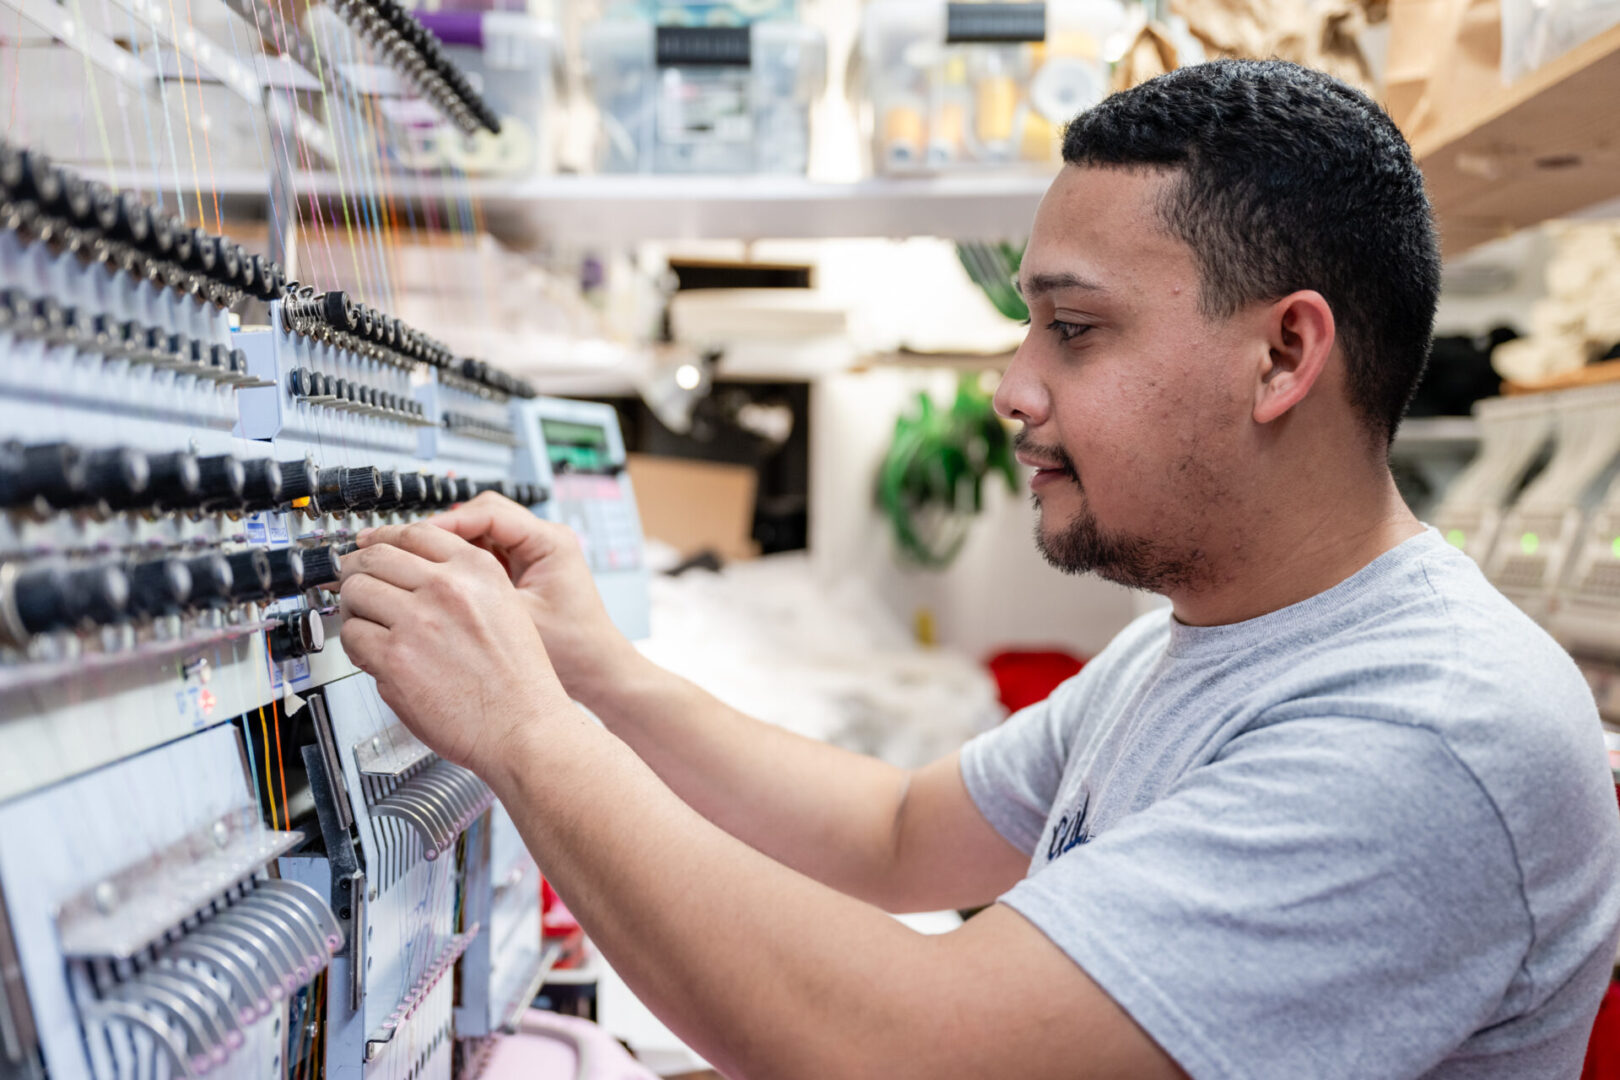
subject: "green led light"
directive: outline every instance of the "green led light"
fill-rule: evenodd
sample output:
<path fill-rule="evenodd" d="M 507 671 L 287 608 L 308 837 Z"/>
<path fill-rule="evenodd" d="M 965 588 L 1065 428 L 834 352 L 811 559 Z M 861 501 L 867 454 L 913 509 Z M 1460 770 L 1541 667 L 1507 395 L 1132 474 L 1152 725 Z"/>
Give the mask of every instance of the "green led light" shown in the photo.
<path fill-rule="evenodd" d="M 1466 536 L 1463 530 L 1454 528 L 1446 533 L 1445 537 L 1448 543 L 1459 549 L 1464 549 L 1466 545 Z M 1617 538 L 1617 544 L 1620 544 L 1620 538 Z"/>
<path fill-rule="evenodd" d="M 1526 532 L 1521 536 L 1520 543 L 1521 551 L 1528 556 L 1532 556 L 1536 554 L 1539 548 L 1539 536 L 1533 532 Z"/>
<path fill-rule="evenodd" d="M 1615 559 L 1620 559 L 1620 536 L 1616 536 L 1611 543 L 1611 551 Z"/>

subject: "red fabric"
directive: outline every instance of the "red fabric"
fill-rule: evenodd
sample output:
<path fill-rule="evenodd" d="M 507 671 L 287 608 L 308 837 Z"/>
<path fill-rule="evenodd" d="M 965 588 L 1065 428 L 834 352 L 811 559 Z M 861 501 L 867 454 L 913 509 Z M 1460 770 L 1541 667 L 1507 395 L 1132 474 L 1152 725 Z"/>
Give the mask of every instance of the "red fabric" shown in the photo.
<path fill-rule="evenodd" d="M 1620 1080 L 1620 985 L 1611 982 L 1600 1005 L 1594 1025 L 1582 1074 L 1582 1080 Z"/>
<path fill-rule="evenodd" d="M 1046 699 L 1058 685 L 1081 670 L 1087 660 L 1062 650 L 1008 650 L 993 655 L 985 663 L 997 683 L 1000 700 L 1010 713 Z"/>

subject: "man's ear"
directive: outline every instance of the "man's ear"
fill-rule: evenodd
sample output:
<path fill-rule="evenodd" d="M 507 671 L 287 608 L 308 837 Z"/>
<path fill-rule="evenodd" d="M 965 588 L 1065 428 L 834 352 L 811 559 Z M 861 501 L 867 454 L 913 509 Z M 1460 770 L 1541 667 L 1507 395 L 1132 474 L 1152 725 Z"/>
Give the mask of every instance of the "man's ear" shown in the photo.
<path fill-rule="evenodd" d="M 1281 417 L 1306 397 L 1325 368 L 1337 339 L 1332 310 L 1323 296 L 1314 290 L 1300 290 L 1272 303 L 1267 316 L 1268 353 L 1255 389 L 1253 419 L 1259 424 L 1267 424 Z"/>

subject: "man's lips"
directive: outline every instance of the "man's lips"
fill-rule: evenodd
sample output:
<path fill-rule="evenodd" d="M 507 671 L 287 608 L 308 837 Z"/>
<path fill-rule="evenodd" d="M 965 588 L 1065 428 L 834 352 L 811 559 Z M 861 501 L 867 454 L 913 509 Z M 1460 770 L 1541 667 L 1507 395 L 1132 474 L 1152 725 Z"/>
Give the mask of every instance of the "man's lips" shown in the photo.
<path fill-rule="evenodd" d="M 1018 462 L 1026 466 L 1034 468 L 1040 471 L 1066 471 L 1065 467 L 1060 463 L 1039 457 L 1023 451 L 1016 451 L 1015 458 Z"/>
<path fill-rule="evenodd" d="M 1020 451 L 1015 453 L 1015 458 L 1022 464 L 1036 470 L 1032 483 L 1061 476 L 1066 477 L 1072 477 L 1074 472 L 1065 464 Z"/>

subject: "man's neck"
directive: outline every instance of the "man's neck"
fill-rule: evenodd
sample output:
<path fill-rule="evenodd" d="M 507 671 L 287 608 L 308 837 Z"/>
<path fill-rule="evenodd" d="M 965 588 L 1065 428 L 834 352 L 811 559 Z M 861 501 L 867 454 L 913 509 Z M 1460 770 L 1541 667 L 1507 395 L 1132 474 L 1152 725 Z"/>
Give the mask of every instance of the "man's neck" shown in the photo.
<path fill-rule="evenodd" d="M 1380 482 L 1361 485 L 1362 494 L 1341 488 L 1310 506 L 1289 508 L 1288 512 L 1253 519 L 1254 524 L 1238 538 L 1227 565 L 1212 584 L 1170 595 L 1176 619 L 1193 626 L 1223 625 L 1255 618 L 1310 598 L 1349 578 L 1381 555 L 1424 529 L 1400 496 L 1386 470 Z"/>

